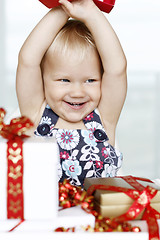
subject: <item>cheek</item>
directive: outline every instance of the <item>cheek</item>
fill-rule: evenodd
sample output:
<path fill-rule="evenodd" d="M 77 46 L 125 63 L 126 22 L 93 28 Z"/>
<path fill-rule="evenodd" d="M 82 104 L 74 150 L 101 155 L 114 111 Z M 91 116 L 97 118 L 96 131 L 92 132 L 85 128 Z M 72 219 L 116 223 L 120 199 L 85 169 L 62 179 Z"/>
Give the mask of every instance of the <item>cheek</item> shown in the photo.
<path fill-rule="evenodd" d="M 100 99 L 101 95 L 101 90 L 99 85 L 98 87 L 93 90 L 93 94 L 94 98 L 98 101 Z"/>
<path fill-rule="evenodd" d="M 96 100 L 98 104 L 99 102 L 101 97 L 100 90 L 97 94 L 96 92 L 97 97 L 96 95 Z"/>
<path fill-rule="evenodd" d="M 55 84 L 54 82 L 50 81 L 47 82 L 47 80 L 45 84 L 44 83 L 45 94 L 46 96 L 50 96 L 52 98 L 56 97 L 61 95 L 62 92 L 60 87 Z"/>
<path fill-rule="evenodd" d="M 47 97 L 53 101 L 57 101 L 62 98 L 62 93 L 61 95 L 60 91 L 58 91 L 50 89 L 46 95 L 46 97 Z"/>

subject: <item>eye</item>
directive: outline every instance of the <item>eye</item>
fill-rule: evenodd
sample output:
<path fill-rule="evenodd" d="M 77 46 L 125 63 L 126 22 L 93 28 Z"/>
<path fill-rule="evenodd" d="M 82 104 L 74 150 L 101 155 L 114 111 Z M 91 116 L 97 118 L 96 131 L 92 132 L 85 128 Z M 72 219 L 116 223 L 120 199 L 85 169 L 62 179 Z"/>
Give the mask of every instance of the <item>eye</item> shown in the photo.
<path fill-rule="evenodd" d="M 70 82 L 70 80 L 66 79 L 60 79 L 61 82 Z"/>
<path fill-rule="evenodd" d="M 95 79 L 89 79 L 85 82 L 90 83 L 91 83 L 95 81 Z"/>

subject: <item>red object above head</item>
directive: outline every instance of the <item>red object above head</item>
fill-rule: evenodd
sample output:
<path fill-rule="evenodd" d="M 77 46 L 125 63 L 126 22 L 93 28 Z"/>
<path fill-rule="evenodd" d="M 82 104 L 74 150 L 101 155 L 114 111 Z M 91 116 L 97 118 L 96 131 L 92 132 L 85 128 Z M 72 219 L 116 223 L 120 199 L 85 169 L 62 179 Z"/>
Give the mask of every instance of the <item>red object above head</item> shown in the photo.
<path fill-rule="evenodd" d="M 111 11 L 115 4 L 115 0 L 94 0 L 95 4 L 97 5 L 100 10 L 105 12 L 108 13 Z M 42 3 L 47 7 L 49 8 L 53 8 L 59 5 L 60 5 L 59 0 L 38 0 Z M 71 1 L 73 0 L 68 0 Z"/>

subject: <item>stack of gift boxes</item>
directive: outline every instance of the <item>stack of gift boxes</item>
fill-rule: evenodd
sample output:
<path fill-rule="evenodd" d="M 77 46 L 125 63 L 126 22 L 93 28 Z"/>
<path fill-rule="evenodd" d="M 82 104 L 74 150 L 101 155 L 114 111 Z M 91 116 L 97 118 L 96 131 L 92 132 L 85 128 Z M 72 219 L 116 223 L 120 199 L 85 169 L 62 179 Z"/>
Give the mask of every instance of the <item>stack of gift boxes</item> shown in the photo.
<path fill-rule="evenodd" d="M 122 190 L 118 192 L 118 187 L 123 188 L 134 191 L 134 187 L 131 185 L 125 180 L 128 177 L 117 177 L 115 178 L 93 178 L 95 179 L 87 178 L 85 182 L 84 186 L 86 190 L 91 186 L 94 185 L 98 186 L 96 190 L 94 193 L 94 198 L 95 208 L 103 217 L 107 217 L 114 218 L 126 213 L 135 201 L 136 200 L 130 197 Z M 151 200 L 150 206 L 157 211 L 160 212 L 160 186 L 159 186 L 147 179 L 142 179 L 138 178 L 138 183 L 142 184 L 145 188 L 148 186 L 158 190 L 156 194 Z M 139 215 L 134 219 L 138 219 L 136 220 L 142 219 L 144 213 L 145 207 Z M 99 186 L 103 186 L 104 189 L 105 187 L 110 186 L 112 187 L 108 190 L 102 190 Z M 113 187 L 117 188 L 117 191 L 112 190 L 114 191 L 109 190 Z M 136 193 L 136 188 L 135 190 L 135 195 Z"/>
<path fill-rule="evenodd" d="M 130 176 L 123 176 L 121 177 L 110 178 L 90 179 L 85 179 L 84 187 L 89 194 L 94 194 L 95 209 L 104 217 L 109 218 L 113 220 L 122 222 L 125 221 L 141 219 L 146 221 L 149 235 L 149 239 L 160 239 L 159 234 L 159 228 L 160 210 L 160 187 L 150 180 L 142 178 Z"/>

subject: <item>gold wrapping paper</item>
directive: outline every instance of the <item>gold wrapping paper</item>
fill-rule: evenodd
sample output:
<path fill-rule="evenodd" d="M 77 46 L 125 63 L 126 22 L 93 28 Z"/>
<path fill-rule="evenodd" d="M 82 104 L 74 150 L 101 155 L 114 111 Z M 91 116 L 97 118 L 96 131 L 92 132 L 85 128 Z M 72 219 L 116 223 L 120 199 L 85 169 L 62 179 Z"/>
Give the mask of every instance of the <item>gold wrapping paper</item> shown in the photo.
<path fill-rule="evenodd" d="M 99 204 L 99 203 L 95 201 L 94 204 L 95 202 L 95 210 L 104 217 L 110 217 L 108 218 L 117 217 L 127 212 L 129 209 L 131 205 L 109 205 L 103 206 Z M 159 212 L 160 212 L 160 202 L 158 203 L 151 203 L 151 206 L 156 210 Z M 140 213 L 136 219 L 136 220 L 140 220 L 142 218 L 144 211 Z"/>
<path fill-rule="evenodd" d="M 124 193 L 118 192 L 109 191 L 103 190 L 96 190 L 96 191 L 94 195 L 95 199 L 99 204 L 103 206 L 110 205 L 130 205 L 135 201 L 132 199 Z M 84 184 L 84 189 L 87 190 L 90 186 L 95 184 L 102 185 L 108 185 L 113 186 L 126 188 L 131 189 L 135 189 L 124 180 L 120 178 L 86 178 Z M 145 187 L 148 185 L 158 190 L 159 190 L 155 197 L 150 201 L 153 203 L 160 203 L 160 187 L 153 183 L 141 181 L 137 181 Z"/>
<path fill-rule="evenodd" d="M 116 217 L 127 212 L 131 205 L 133 204 L 134 200 L 128 196 L 124 193 L 104 190 L 96 190 L 94 195 L 95 203 L 95 209 L 104 217 Z M 98 185 L 107 185 L 126 188 L 130 189 L 134 189 L 134 188 L 121 178 L 86 178 L 84 184 L 84 189 L 87 190 L 90 186 L 95 184 Z M 137 181 L 145 187 L 148 185 L 158 190 L 157 194 L 156 195 L 151 201 L 151 206 L 159 212 L 160 212 L 160 187 L 153 183 L 152 183 L 145 181 Z M 136 218 L 137 219 L 141 219 L 143 214 L 143 212 Z"/>

